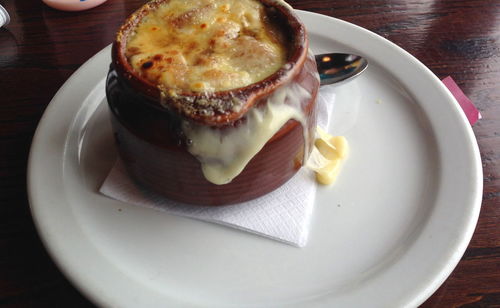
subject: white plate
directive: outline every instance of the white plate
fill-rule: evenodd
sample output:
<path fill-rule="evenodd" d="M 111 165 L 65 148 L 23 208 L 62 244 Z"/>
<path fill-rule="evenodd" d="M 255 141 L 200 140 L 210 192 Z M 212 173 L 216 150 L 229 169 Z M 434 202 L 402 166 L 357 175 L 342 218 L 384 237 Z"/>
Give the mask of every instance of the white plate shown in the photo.
<path fill-rule="evenodd" d="M 429 70 L 409 54 L 381 37 L 354 25 L 321 15 L 298 11 L 309 30 L 314 53 L 333 51 L 358 53 L 369 58 L 370 68 L 355 82 L 362 94 L 354 125 L 344 132 L 351 145 L 351 154 L 336 185 L 319 188 L 308 245 L 301 249 L 221 226 L 173 216 L 111 200 L 96 193 L 116 156 L 105 103 L 104 80 L 110 59 L 109 46 L 89 60 L 63 85 L 48 107 L 36 132 L 29 161 L 28 188 L 33 216 L 44 243 L 60 268 L 83 293 L 99 305 L 117 307 L 204 306 L 210 307 L 251 306 L 401 307 L 418 305 L 431 295 L 453 270 L 468 245 L 479 214 L 482 190 L 482 173 L 479 152 L 472 130 L 451 94 Z M 338 99 L 345 102 L 361 93 L 351 93 L 344 87 L 339 89 Z"/>

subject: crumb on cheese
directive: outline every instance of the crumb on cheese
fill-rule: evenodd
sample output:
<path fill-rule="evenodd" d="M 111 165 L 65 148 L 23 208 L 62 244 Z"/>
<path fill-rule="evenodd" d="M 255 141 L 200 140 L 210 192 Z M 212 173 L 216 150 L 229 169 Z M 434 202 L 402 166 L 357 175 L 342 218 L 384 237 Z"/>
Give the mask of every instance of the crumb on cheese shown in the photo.
<path fill-rule="evenodd" d="M 263 5 L 255 0 L 172 0 L 163 4 L 144 17 L 127 43 L 126 54 L 128 60 L 136 72 L 153 83 L 176 91 L 209 92 L 227 90 L 246 86 L 264 79 L 278 70 L 286 62 L 286 50 L 282 33 L 269 21 Z"/>

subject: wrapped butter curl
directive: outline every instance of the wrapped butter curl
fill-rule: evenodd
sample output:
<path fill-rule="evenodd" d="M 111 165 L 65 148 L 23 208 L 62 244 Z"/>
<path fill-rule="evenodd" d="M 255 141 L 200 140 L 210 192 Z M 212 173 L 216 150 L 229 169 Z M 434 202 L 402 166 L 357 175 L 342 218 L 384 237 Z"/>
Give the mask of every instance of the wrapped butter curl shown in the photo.
<path fill-rule="evenodd" d="M 325 131 L 318 127 L 316 133 L 317 137 L 315 140 L 314 147 L 311 153 L 311 155 L 307 163 L 307 167 L 315 171 L 316 175 L 316 180 L 320 183 L 326 185 L 334 183 L 340 171 L 342 163 L 344 162 L 347 157 L 349 148 L 346 138 L 342 136 L 333 136 L 325 132 Z"/>

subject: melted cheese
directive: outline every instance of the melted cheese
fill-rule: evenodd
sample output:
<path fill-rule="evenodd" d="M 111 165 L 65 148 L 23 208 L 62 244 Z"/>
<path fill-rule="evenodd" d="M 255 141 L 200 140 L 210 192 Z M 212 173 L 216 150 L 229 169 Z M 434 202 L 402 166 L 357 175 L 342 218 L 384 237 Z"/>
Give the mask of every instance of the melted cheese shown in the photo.
<path fill-rule="evenodd" d="M 144 17 L 127 43 L 126 55 L 134 70 L 153 83 L 175 91 L 208 92 L 227 90 L 246 86 L 264 79 L 278 70 L 286 61 L 286 50 L 282 33 L 276 29 L 266 15 L 266 11 L 261 3 L 255 0 L 172 0 L 166 2 Z"/>
<path fill-rule="evenodd" d="M 279 89 L 269 97 L 266 104 L 259 108 L 254 108 L 248 113 L 244 122 L 228 131 L 217 129 L 212 129 L 189 122 L 184 123 L 183 131 L 191 142 L 188 150 L 200 161 L 205 178 L 212 183 L 220 185 L 228 183 L 242 171 L 247 164 L 279 130 L 288 120 L 293 119 L 301 123 L 304 137 L 304 161 L 306 161 L 309 151 L 309 133 L 307 127 L 306 118 L 302 109 L 301 103 L 311 98 L 311 94 L 294 82 L 287 86 Z"/>

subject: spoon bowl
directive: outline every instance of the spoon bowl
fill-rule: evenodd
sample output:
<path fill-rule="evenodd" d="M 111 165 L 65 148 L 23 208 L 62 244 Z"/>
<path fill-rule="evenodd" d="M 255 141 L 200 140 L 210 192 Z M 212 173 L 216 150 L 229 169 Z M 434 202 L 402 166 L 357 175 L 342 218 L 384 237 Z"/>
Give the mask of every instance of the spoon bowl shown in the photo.
<path fill-rule="evenodd" d="M 315 55 L 316 62 L 319 75 L 320 75 L 321 85 L 340 84 L 360 75 L 368 66 L 368 61 L 364 58 L 353 54 L 337 53 L 329 53 L 323 54 Z"/>

